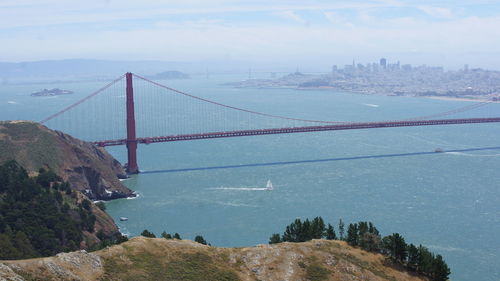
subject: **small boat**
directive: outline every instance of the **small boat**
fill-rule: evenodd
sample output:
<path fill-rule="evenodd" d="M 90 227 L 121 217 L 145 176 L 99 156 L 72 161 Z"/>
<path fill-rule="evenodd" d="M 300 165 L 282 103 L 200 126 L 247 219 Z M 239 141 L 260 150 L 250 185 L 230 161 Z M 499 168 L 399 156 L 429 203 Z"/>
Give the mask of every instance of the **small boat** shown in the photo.
<path fill-rule="evenodd" d="M 119 217 L 120 221 L 128 221 L 128 218 L 126 217 L 120 217 L 120 219 Z"/>
<path fill-rule="evenodd" d="M 444 149 L 439 148 L 436 148 L 434 152 L 439 153 L 445 152 L 442 150 Z"/>
<path fill-rule="evenodd" d="M 270 180 L 267 181 L 266 190 L 273 190 L 273 186 Z"/>

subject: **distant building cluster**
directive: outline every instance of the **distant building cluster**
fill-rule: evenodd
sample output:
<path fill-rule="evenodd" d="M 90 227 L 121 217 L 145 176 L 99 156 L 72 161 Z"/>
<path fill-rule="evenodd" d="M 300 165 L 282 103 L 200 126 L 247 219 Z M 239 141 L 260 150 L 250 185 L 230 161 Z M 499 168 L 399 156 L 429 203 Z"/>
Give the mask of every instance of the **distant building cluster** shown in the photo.
<path fill-rule="evenodd" d="M 343 90 L 371 94 L 408 95 L 433 96 L 452 96 L 456 97 L 471 96 L 488 96 L 493 99 L 499 99 L 500 93 L 500 72 L 480 69 L 470 69 L 466 63 L 463 68 L 457 71 L 445 71 L 443 67 L 439 66 L 429 66 L 425 65 L 415 66 L 408 64 L 401 65 L 399 61 L 395 63 L 388 63 L 387 58 L 381 58 L 378 63 L 357 64 L 353 61 L 352 65 L 345 65 L 343 69 L 339 69 L 336 65 L 333 66 L 331 75 L 322 77 L 298 86 L 312 87 L 321 85 Z"/>
<path fill-rule="evenodd" d="M 388 63 L 386 58 L 381 58 L 379 63 L 374 62 L 374 63 L 361 64 L 361 63 L 356 64 L 354 59 L 352 64 L 345 65 L 343 69 L 339 69 L 336 64 L 332 66 L 332 73 L 351 73 L 349 74 L 358 73 L 374 72 L 387 71 L 411 71 L 415 69 L 423 69 L 435 71 L 444 71 L 444 67 L 430 67 L 426 65 L 422 65 L 414 68 L 411 64 L 405 64 L 401 65 L 399 60 L 398 62 L 392 64 Z M 468 71 L 468 64 L 463 67 Z"/>
<path fill-rule="evenodd" d="M 425 96 L 467 97 L 500 100 L 500 72 L 480 69 L 470 69 L 467 63 L 462 69 L 455 71 L 446 71 L 440 66 L 429 66 L 425 65 L 415 66 L 408 64 L 402 64 L 398 61 L 390 64 L 386 58 L 381 58 L 379 62 L 364 64 L 353 62 L 340 68 L 333 64 L 331 74 L 319 75 L 305 74 L 297 72 L 275 79 L 252 79 L 232 84 L 238 87 L 281 87 L 304 88 L 329 88 L 334 90 L 367 94 Z"/>

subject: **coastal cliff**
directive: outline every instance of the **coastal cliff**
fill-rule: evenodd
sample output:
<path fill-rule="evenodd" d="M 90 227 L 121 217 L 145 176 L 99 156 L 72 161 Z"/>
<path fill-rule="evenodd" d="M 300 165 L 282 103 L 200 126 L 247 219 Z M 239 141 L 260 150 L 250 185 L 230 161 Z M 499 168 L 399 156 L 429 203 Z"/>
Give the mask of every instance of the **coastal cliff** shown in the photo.
<path fill-rule="evenodd" d="M 391 264 L 382 255 L 370 253 L 350 246 L 341 241 L 316 240 L 300 243 L 283 243 L 271 245 L 262 245 L 246 248 L 221 248 L 202 245 L 188 240 L 168 240 L 161 238 L 136 237 L 127 242 L 92 253 L 88 253 L 83 251 L 59 254 L 54 257 L 26 260 L 0 262 L 0 279 L 9 280 L 29 280 L 33 276 L 45 280 L 229 280 L 253 281 L 258 280 L 309 280 L 320 281 L 355 280 L 378 281 L 387 280 L 410 281 L 429 280 L 413 274 Z"/>
<path fill-rule="evenodd" d="M 0 123 L 0 163 L 10 160 L 15 160 L 31 174 L 36 175 L 40 168 L 53 170 L 57 174 L 70 183 L 72 189 L 79 191 L 92 200 L 108 200 L 133 196 L 133 192 L 122 184 L 119 179 L 127 178 L 127 174 L 121 164 L 102 148 L 97 147 L 87 142 L 81 141 L 61 132 L 51 130 L 44 126 L 34 122 L 26 121 L 6 121 Z"/>
<path fill-rule="evenodd" d="M 81 141 L 61 132 L 51 130 L 37 123 L 26 121 L 6 121 L 0 123 L 0 165 L 9 161 L 15 161 L 32 177 L 36 177 L 44 171 L 50 171 L 60 177 L 62 181 L 69 183 L 69 190 L 62 192 L 57 190 L 55 183 L 47 184 L 55 189 L 51 193 L 57 193 L 61 200 L 60 204 L 50 205 L 56 211 L 61 209 L 60 205 L 65 201 L 67 205 L 65 213 L 70 215 L 74 222 L 87 225 L 81 232 L 82 237 L 80 245 L 72 245 L 73 248 L 87 249 L 95 247 L 106 239 L 114 240 L 121 236 L 117 226 L 109 215 L 88 200 L 108 200 L 133 196 L 133 192 L 122 184 L 119 179 L 128 177 L 122 165 L 103 149 L 86 142 Z M 63 235 L 61 240 L 64 245 L 65 236 Z"/>

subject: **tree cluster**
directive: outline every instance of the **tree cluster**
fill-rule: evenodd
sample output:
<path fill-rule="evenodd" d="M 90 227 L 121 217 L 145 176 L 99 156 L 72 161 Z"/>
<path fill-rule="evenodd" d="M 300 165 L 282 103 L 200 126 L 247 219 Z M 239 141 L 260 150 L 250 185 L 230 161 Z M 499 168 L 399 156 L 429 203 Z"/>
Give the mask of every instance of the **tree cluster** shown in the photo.
<path fill-rule="evenodd" d="M 317 217 L 312 220 L 306 219 L 304 222 L 300 219 L 296 219 L 294 222 L 287 226 L 285 231 L 282 236 L 276 233 L 271 236 L 269 243 L 271 244 L 283 242 L 303 242 L 314 239 L 320 239 L 324 238 L 329 240 L 333 240 L 337 239 L 335 231 L 332 225 L 325 226 L 324 220 L 320 217 Z"/>
<path fill-rule="evenodd" d="M 182 240 L 181 235 L 180 237 L 179 233 L 170 234 L 165 231 L 164 231 L 161 233 L 161 237 L 167 239 L 175 239 Z M 156 235 L 152 232 L 146 229 L 142 231 L 140 235 L 145 237 L 152 238 L 156 238 Z M 205 245 L 210 245 L 201 235 L 197 235 L 194 239 L 195 242 Z"/>
<path fill-rule="evenodd" d="M 420 244 L 418 247 L 413 244 L 407 244 L 402 236 L 395 232 L 394 234 L 386 236 L 381 240 L 381 252 L 392 259 L 392 260 L 400 263 L 406 266 L 410 270 L 423 274 L 431 278 L 431 280 L 442 281 L 448 280 L 448 277 L 451 272 L 448 266 L 440 254 L 436 255 Z"/>
<path fill-rule="evenodd" d="M 41 169 L 37 177 L 29 177 L 25 169 L 14 161 L 9 161 L 0 166 L 0 259 L 19 259 L 53 255 L 63 251 L 71 251 L 79 249 L 83 238 L 82 230 L 93 232 L 94 228 L 95 217 L 89 209 L 85 208 L 84 204 L 76 205 L 76 199 L 71 197 L 72 192 L 68 183 L 64 181 L 52 171 Z"/>
<path fill-rule="evenodd" d="M 425 247 L 421 245 L 417 247 L 412 244 L 407 244 L 401 234 L 395 233 L 382 238 L 377 228 L 370 222 L 361 222 L 348 224 L 347 234 L 344 238 L 344 223 L 341 219 L 338 226 L 340 235 L 340 239 L 345 241 L 352 246 L 359 247 L 367 251 L 383 254 L 394 262 L 402 264 L 409 270 L 417 272 L 426 276 L 435 281 L 446 281 L 451 271 L 441 255 L 435 255 Z M 324 221 L 321 217 L 317 217 L 312 220 L 307 219 L 304 221 L 297 219 L 292 223 L 286 227 L 285 232 L 281 236 L 276 233 L 271 236 L 269 240 L 270 244 L 285 242 L 304 242 L 313 239 L 321 239 L 338 240 L 335 231 L 331 224 L 325 225 Z"/>
<path fill-rule="evenodd" d="M 128 241 L 128 237 L 125 235 L 119 234 L 112 237 L 107 236 L 102 230 L 100 230 L 96 233 L 97 239 L 98 237 L 101 242 L 100 243 L 95 245 L 91 248 L 88 250 L 93 251 L 99 250 L 113 245 L 115 245 L 120 244 L 124 242 Z"/>

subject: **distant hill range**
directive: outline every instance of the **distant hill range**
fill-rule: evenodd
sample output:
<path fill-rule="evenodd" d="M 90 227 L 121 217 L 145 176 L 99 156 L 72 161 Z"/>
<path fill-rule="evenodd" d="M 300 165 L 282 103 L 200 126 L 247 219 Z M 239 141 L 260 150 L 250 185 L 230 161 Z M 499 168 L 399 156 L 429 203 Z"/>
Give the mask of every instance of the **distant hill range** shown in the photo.
<path fill-rule="evenodd" d="M 147 76 L 147 77 L 151 79 L 160 80 L 170 80 L 183 79 L 187 79 L 191 77 L 187 74 L 177 71 L 165 71 L 167 72 L 156 73 L 158 74 Z"/>
<path fill-rule="evenodd" d="M 248 63 L 239 61 L 225 60 L 209 61 L 187 62 L 171 61 L 149 60 L 125 61 L 104 60 L 90 59 L 66 59 L 62 60 L 49 60 L 18 62 L 0 62 L 0 84 L 19 83 L 62 82 L 88 80 L 95 80 L 115 78 L 127 72 L 132 72 L 144 76 L 153 76 L 161 74 L 167 70 L 179 72 L 201 75 L 205 77 L 212 73 L 247 73 L 248 69 Z M 168 75 L 172 71 L 167 71 L 164 75 Z"/>
<path fill-rule="evenodd" d="M 1 82 L 6 83 L 13 81 L 50 80 L 67 80 L 112 78 L 123 74 L 126 72 L 133 72 L 142 75 L 150 75 L 164 71 L 167 69 L 173 69 L 186 71 L 190 71 L 194 70 L 192 64 L 178 62 L 152 61 L 116 61 L 98 60 L 76 59 L 70 59 L 66 60 L 50 60 L 27 62 L 12 63 L 8 62 L 0 62 L 0 76 Z"/>

